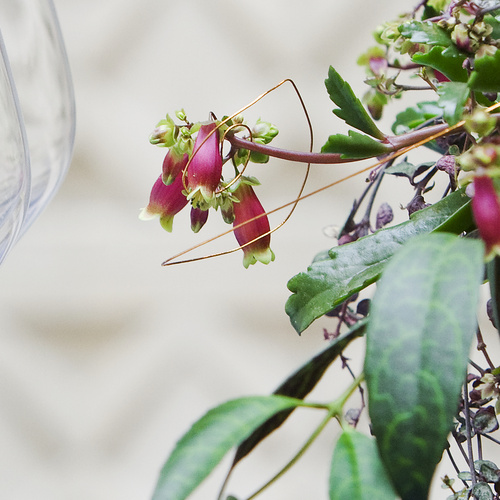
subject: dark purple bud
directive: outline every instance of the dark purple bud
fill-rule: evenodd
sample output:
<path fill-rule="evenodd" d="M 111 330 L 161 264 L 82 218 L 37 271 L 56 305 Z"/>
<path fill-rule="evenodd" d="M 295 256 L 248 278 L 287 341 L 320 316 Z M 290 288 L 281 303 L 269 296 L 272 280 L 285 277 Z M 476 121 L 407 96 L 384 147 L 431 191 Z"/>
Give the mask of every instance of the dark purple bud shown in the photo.
<path fill-rule="evenodd" d="M 498 329 L 498 326 L 496 325 L 495 316 L 494 318 L 493 303 L 491 297 L 487 302 L 486 306 L 486 310 L 488 317 L 493 325 L 494 327 Z"/>
<path fill-rule="evenodd" d="M 410 216 L 417 211 L 422 209 L 425 208 L 430 205 L 426 203 L 422 195 L 416 195 L 410 202 L 406 207 Z"/>
<path fill-rule="evenodd" d="M 194 233 L 199 232 L 206 222 L 208 218 L 209 210 L 203 210 L 196 207 L 192 207 L 190 215 L 191 223 L 191 228 Z"/>
<path fill-rule="evenodd" d="M 361 413 L 361 410 L 356 408 L 350 408 L 345 414 L 345 421 L 350 425 L 354 427 L 356 427 L 359 421 Z"/>
<path fill-rule="evenodd" d="M 447 173 L 451 176 L 455 176 L 457 171 L 456 162 L 456 157 L 453 155 L 443 155 L 436 163 L 436 168 Z"/>
<path fill-rule="evenodd" d="M 364 316 L 367 316 L 369 311 L 370 303 L 371 303 L 370 299 L 363 299 L 357 304 L 357 308 L 356 310 L 357 314 Z"/>
<path fill-rule="evenodd" d="M 394 217 L 393 211 L 390 205 L 384 202 L 379 208 L 376 217 L 376 230 L 380 229 L 391 222 Z"/>

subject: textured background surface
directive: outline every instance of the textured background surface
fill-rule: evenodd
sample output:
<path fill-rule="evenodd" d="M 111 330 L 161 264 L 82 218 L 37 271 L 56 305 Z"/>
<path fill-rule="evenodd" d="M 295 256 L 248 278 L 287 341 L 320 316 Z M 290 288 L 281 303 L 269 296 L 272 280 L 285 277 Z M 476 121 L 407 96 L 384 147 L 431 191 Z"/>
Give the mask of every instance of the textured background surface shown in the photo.
<path fill-rule="evenodd" d="M 361 178 L 302 203 L 291 221 L 272 239 L 277 261 L 269 266 L 241 267 L 241 253 L 200 263 L 163 269 L 159 265 L 165 258 L 221 230 L 214 216 L 197 238 L 189 234 L 187 212 L 176 217 L 173 234 L 166 234 L 156 222 L 140 222 L 137 217 L 160 170 L 164 151 L 148 145 L 148 134 L 165 113 L 184 107 L 192 120 L 205 119 L 212 110 L 219 116 L 233 112 L 282 79 L 293 77 L 303 94 L 316 130 L 316 150 L 330 133 L 343 130 L 342 124 L 334 119 L 323 83 L 330 63 L 361 93 L 363 72 L 354 61 L 370 40 L 372 28 L 413 3 L 388 1 L 216 0 L 174 2 L 170 0 L 56 0 L 74 78 L 78 118 L 74 161 L 65 182 L 54 201 L 10 255 L 0 271 L 0 443 L 0 496 L 20 500 L 148 500 L 163 461 L 180 435 L 210 407 L 232 397 L 271 392 L 292 370 L 323 347 L 321 321 L 298 338 L 282 309 L 288 295 L 285 284 L 289 277 L 305 268 L 316 252 L 334 244 L 323 232 L 325 225 L 342 223 Z M 229 489 L 239 495 L 250 494 L 271 476 L 303 442 L 309 417 L 298 413 L 296 421 L 244 465 Z M 293 473 L 260 498 L 325 498 L 329 453 L 337 430 L 333 424 Z M 281 130 L 276 146 L 307 150 L 308 144 L 305 122 L 291 88 L 283 88 L 246 114 L 274 121 Z M 264 184 L 258 193 L 268 209 L 295 197 L 304 166 L 274 163 L 251 168 Z M 314 167 L 310 189 L 331 181 L 354 167 Z M 345 374 L 333 370 L 318 398 L 328 398 L 345 385 Z M 192 498 L 214 498 L 224 470 L 224 466 Z M 206 251 L 234 246 L 230 236 Z"/>

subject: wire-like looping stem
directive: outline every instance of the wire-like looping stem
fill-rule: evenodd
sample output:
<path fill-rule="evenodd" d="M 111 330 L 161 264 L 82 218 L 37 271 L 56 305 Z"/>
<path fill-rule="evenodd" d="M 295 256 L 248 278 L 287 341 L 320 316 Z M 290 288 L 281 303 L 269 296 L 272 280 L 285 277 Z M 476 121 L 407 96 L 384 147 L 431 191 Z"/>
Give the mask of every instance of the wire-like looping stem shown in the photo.
<path fill-rule="evenodd" d="M 310 171 L 310 164 L 308 161 L 305 174 L 297 198 L 290 203 L 279 208 L 291 207 L 290 211 L 283 221 L 272 229 L 256 238 L 244 244 L 232 249 L 206 256 L 180 261 L 171 262 L 175 259 L 226 234 L 233 232 L 234 230 L 255 220 L 261 217 L 266 216 L 275 211 L 264 213 L 246 221 L 219 235 L 204 242 L 190 248 L 168 259 L 161 264 L 164 266 L 192 262 L 209 258 L 221 256 L 233 253 L 250 245 L 276 231 L 281 227 L 289 220 L 302 196 Z M 287 83 L 291 84 L 298 98 L 305 116 L 308 126 L 310 138 L 310 152 L 312 152 L 314 140 L 312 124 L 307 109 L 300 93 L 295 83 L 290 79 L 285 79 L 273 88 L 262 94 L 250 103 L 220 122 L 216 128 L 207 136 L 200 146 L 193 154 L 193 156 L 210 136 L 211 134 L 238 115 L 255 104 L 267 95 Z M 251 141 L 245 140 L 245 144 L 251 145 L 256 143 Z M 183 175 L 187 172 L 189 161 L 184 170 Z M 250 149 L 248 146 L 244 149 Z"/>
<path fill-rule="evenodd" d="M 249 151 L 243 167 L 241 171 L 227 184 L 216 192 L 219 194 L 229 189 L 233 185 L 241 178 L 247 167 L 250 159 L 250 151 Z M 229 131 L 238 127 L 242 127 L 246 128 L 249 133 L 250 138 L 248 142 L 253 142 L 253 137 L 251 129 L 247 125 L 243 124 L 233 124 L 225 131 L 221 142 L 222 144 Z"/>
<path fill-rule="evenodd" d="M 292 80 L 287 79 L 261 95 L 249 104 L 220 123 L 219 127 L 256 103 L 271 92 L 275 90 L 285 83 L 290 82 L 297 94 L 302 106 L 308 122 L 311 140 L 309 153 L 297 153 L 293 159 L 273 153 L 279 151 L 289 154 L 295 152 L 288 152 L 239 138 L 233 135 L 227 136 L 227 140 L 236 147 L 240 147 L 254 151 L 259 151 L 270 156 L 298 161 L 307 161 L 308 165 L 305 178 L 297 198 L 292 201 L 265 213 L 259 215 L 237 226 L 173 256 L 163 262 L 161 266 L 167 266 L 204 260 L 208 258 L 226 255 L 237 251 L 272 233 L 281 227 L 291 216 L 298 202 L 363 173 L 378 167 L 384 163 L 391 161 L 433 140 L 459 130 L 465 125 L 465 120 L 461 120 L 454 125 L 440 124 L 389 138 L 393 151 L 372 165 L 357 171 L 312 192 L 302 195 L 311 163 L 339 163 L 339 155 L 335 154 L 332 158 L 329 154 L 312 153 L 313 143 L 313 137 L 312 126 L 305 105 L 297 88 Z M 292 210 L 283 222 L 268 232 L 242 246 L 226 251 L 205 256 L 179 261 L 174 260 L 231 232 L 236 229 L 261 217 L 266 216 L 285 208 L 292 205 Z M 488 107 L 485 111 L 490 113 L 500 107 L 500 102 Z M 330 156 L 332 161 L 319 161 Z M 298 154 L 304 155 L 299 159 Z"/>

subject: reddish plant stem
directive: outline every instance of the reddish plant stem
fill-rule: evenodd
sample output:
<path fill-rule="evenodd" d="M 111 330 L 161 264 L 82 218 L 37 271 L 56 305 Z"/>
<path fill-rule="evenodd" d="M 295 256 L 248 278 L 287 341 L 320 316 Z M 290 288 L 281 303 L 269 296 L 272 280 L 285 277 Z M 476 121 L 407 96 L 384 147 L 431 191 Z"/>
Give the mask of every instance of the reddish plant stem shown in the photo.
<path fill-rule="evenodd" d="M 319 164 L 333 164 L 359 161 L 362 159 L 342 158 L 342 155 L 337 153 L 324 153 L 304 152 L 281 149 L 271 146 L 249 141 L 249 140 L 229 134 L 225 137 L 235 149 L 243 148 L 249 150 L 258 152 L 272 157 L 277 158 L 304 163 Z M 387 152 L 390 153 L 417 143 L 426 138 L 446 130 L 449 126 L 444 123 L 405 133 L 398 136 L 388 136 L 383 143 L 389 146 Z"/>

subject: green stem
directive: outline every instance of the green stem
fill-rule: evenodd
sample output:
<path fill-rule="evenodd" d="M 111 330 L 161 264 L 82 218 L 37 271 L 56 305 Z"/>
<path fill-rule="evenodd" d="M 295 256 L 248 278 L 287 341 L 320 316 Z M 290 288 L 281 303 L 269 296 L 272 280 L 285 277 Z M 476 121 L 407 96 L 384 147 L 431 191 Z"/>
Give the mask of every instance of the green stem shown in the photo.
<path fill-rule="evenodd" d="M 328 413 L 304 444 L 290 461 L 274 476 L 266 483 L 248 498 L 246 500 L 252 500 L 280 478 L 300 459 L 321 433 L 332 418 L 336 418 L 341 424 L 343 407 L 349 398 L 364 379 L 364 374 L 359 375 L 361 376 L 356 377 L 349 387 L 342 396 L 330 404 L 326 406 Z M 320 404 L 313 404 L 303 403 L 302 407 L 325 408 L 325 406 Z"/>
<path fill-rule="evenodd" d="M 329 422 L 331 418 L 335 416 L 335 409 L 331 409 L 323 420 L 306 442 L 292 459 L 272 478 L 258 490 L 246 500 L 251 500 L 255 498 L 287 472 L 303 455 L 323 430 Z"/>

